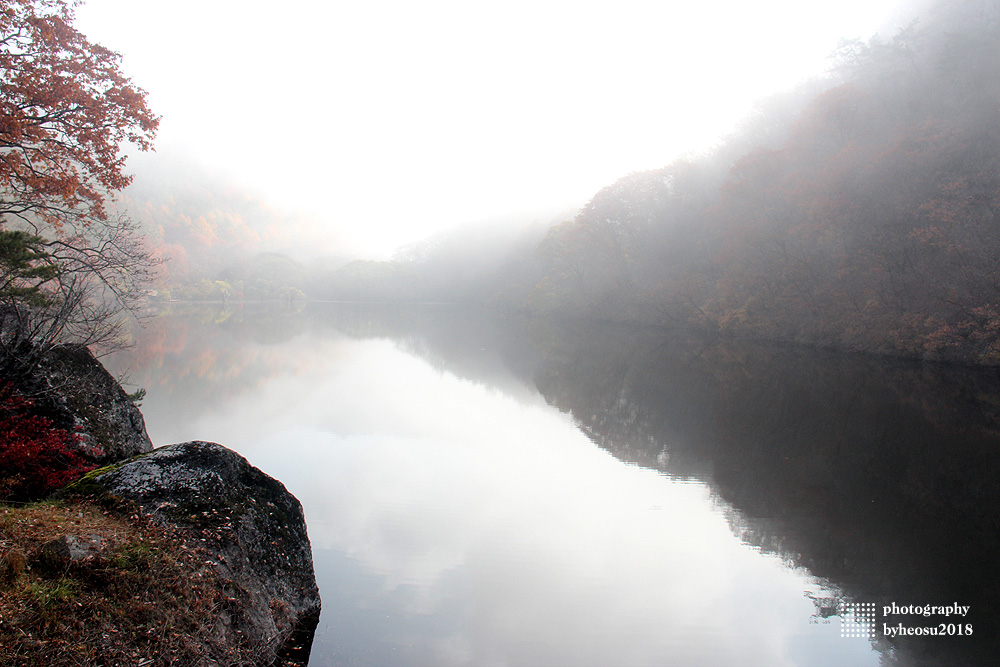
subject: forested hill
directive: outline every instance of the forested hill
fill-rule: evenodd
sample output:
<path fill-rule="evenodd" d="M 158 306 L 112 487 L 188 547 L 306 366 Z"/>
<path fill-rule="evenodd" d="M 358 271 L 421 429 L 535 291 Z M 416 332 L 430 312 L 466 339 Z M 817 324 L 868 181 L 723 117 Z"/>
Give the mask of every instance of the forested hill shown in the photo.
<path fill-rule="evenodd" d="M 261 263 L 261 239 L 289 230 L 289 220 L 260 213 L 251 203 L 212 196 L 218 215 L 187 215 L 185 195 L 165 201 L 134 191 L 142 223 L 166 254 L 181 255 L 168 268 L 181 296 L 204 298 L 264 298 L 300 289 L 310 298 L 335 300 L 488 302 L 539 314 L 701 327 L 728 335 L 792 341 L 890 354 L 982 364 L 1000 364 L 1000 0 L 937 0 L 915 21 L 892 36 L 845 43 L 832 58 L 830 73 L 766 103 L 755 117 L 711 151 L 653 171 L 632 174 L 602 190 L 572 219 L 552 227 L 537 216 L 438 237 L 387 262 L 324 261 L 307 268 L 277 254 Z M 285 291 L 245 288 L 278 285 Z M 239 261 L 229 261 L 230 246 Z"/>
<path fill-rule="evenodd" d="M 228 300 L 287 299 L 308 289 L 310 264 L 323 266 L 347 262 L 347 253 L 334 233 L 318 238 L 321 225 L 306 216 L 276 209 L 251 192 L 219 175 L 203 169 L 190 159 L 168 153 L 154 156 L 138 155 L 130 157 L 129 166 L 136 173 L 133 182 L 118 198 L 118 205 L 141 229 L 151 250 L 165 262 L 158 268 L 157 297 L 202 300 Z M 325 255 L 319 258 L 314 248 L 323 248 Z"/>
<path fill-rule="evenodd" d="M 895 354 L 993 364 L 1000 363 L 1000 2 L 963 0 L 938 3 L 922 18 L 891 38 L 844 44 L 822 89 L 796 111 L 766 115 L 756 120 L 756 135 L 736 137 L 715 154 L 628 176 L 597 194 L 575 219 L 551 230 L 539 252 L 544 277 L 525 301 L 534 311 L 616 319 L 692 323 L 730 334 L 789 340 Z M 729 161 L 735 146 L 742 146 L 739 158 Z"/>

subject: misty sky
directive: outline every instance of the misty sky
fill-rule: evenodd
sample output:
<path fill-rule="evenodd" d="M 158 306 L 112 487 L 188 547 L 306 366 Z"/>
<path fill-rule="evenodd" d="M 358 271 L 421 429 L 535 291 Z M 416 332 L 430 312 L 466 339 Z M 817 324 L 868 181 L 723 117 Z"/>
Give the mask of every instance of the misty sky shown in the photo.
<path fill-rule="evenodd" d="M 158 145 L 162 153 L 186 152 L 211 169 L 228 174 L 274 205 L 313 212 L 331 228 L 342 228 L 359 248 L 385 257 L 393 248 L 458 224 L 513 213 L 583 204 L 601 188 L 629 172 L 665 166 L 681 153 L 705 148 L 750 111 L 753 101 L 828 68 L 827 57 L 843 36 L 864 38 L 892 27 L 888 19 L 906 0 L 844 0 L 823 4 L 799 0 L 599 1 L 317 1 L 249 2 L 245 0 L 89 0 L 78 11 L 78 27 L 95 40 L 124 54 L 124 71 L 149 93 L 151 105 L 163 118 Z"/>

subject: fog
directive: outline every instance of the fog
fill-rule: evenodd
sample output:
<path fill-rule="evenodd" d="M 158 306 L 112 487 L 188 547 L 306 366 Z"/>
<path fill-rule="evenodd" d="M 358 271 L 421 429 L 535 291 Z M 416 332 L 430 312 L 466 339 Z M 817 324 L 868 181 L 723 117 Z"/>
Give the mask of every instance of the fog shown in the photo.
<path fill-rule="evenodd" d="M 653 2 L 429 2 L 325 3 L 290 0 L 280 6 L 219 0 L 137 3 L 130 0 L 90 0 L 78 10 L 78 27 L 95 40 L 122 53 L 124 70 L 148 92 L 152 108 L 163 116 L 158 145 L 161 152 L 184 155 L 195 167 L 223 176 L 272 207 L 314 220 L 323 242 L 363 257 L 385 259 L 400 247 L 462 223 L 582 205 L 602 187 L 630 172 L 664 166 L 680 155 L 708 148 L 753 109 L 753 101 L 824 71 L 839 40 L 892 31 L 907 3 L 897 0 L 852 0 L 822 4 L 795 1 L 675 3 Z"/>
<path fill-rule="evenodd" d="M 300 100 L 285 94 L 258 108 L 200 107 L 198 119 L 225 119 L 223 135 L 256 118 L 256 132 L 243 127 L 243 149 L 219 153 L 213 166 L 211 129 L 199 128 L 186 138 L 207 140 L 186 152 L 166 139 L 164 151 L 134 162 L 137 177 L 121 203 L 167 262 L 155 299 L 208 301 L 305 300 L 399 303 L 445 302 L 492 306 L 527 314 L 697 327 L 708 331 L 963 363 L 996 363 L 1000 356 L 1000 314 L 996 310 L 996 200 L 998 16 L 997 0 L 939 0 L 899 28 L 863 39 L 840 39 L 807 79 L 775 89 L 809 62 L 808 53 L 791 49 L 816 15 L 782 14 L 803 21 L 800 32 L 743 31 L 717 49 L 726 31 L 693 15 L 644 14 L 636 4 L 609 13 L 600 31 L 591 12 L 567 13 L 557 27 L 548 13 L 519 32 L 505 13 L 491 26 L 507 36 L 551 37 L 544 55 L 530 39 L 521 53 L 486 30 L 485 15 L 469 10 L 447 15 L 479 30 L 487 47 L 461 33 L 426 32 L 428 54 L 408 35 L 393 61 L 413 77 L 404 82 L 367 43 L 350 76 L 372 85 L 321 104 L 308 87 Z M 722 134 L 712 117 L 720 109 L 745 112 L 739 94 L 765 82 L 731 84 L 722 72 L 767 75 L 771 91 Z M 668 51 L 683 43 L 673 25 L 656 36 L 648 25 L 672 17 L 686 20 L 696 40 L 685 57 Z M 346 134 L 376 137 L 368 152 L 331 149 Z M 775 49 L 796 67 L 746 65 Z M 432 105 L 455 122 L 443 125 L 424 116 Z M 672 114 L 704 112 L 698 122 L 671 122 Z M 302 58 L 288 62 L 287 87 L 301 69 Z M 576 200 L 552 182 L 561 179 L 577 188 Z M 754 27 L 753 16 L 721 13 Z M 702 148 L 676 154 L 677 141 Z M 376 25 L 352 14 L 360 30 Z M 411 14 L 415 31 L 429 19 Z M 729 69 L 701 69 L 723 59 Z M 289 197 L 291 180 L 304 194 Z M 316 84 L 325 96 L 338 88 Z M 272 36 L 285 36 L 280 20 Z"/>

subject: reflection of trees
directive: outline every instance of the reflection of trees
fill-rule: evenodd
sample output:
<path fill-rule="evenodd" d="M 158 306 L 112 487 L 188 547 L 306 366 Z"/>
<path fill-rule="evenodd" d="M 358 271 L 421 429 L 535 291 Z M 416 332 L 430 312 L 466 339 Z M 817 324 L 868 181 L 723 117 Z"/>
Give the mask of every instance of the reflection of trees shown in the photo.
<path fill-rule="evenodd" d="M 994 376 L 805 351 L 781 346 L 710 344 L 606 330 L 590 334 L 564 328 L 552 333 L 543 345 L 551 348 L 537 376 L 537 385 L 550 402 L 571 413 L 595 442 L 624 460 L 707 481 L 720 498 L 738 510 L 730 517 L 734 529 L 746 542 L 779 555 L 840 587 L 860 601 L 971 605 L 982 634 L 969 638 L 907 638 L 904 645 L 934 664 L 964 664 L 992 641 L 988 627 L 996 617 L 1000 547 L 996 539 L 1000 496 L 1000 431 L 997 427 L 997 393 Z"/>
<path fill-rule="evenodd" d="M 538 356 L 532 344 L 523 336 L 517 319 L 506 319 L 485 308 L 445 305 L 329 303 L 312 305 L 309 310 L 311 327 L 318 331 L 358 338 L 383 338 L 391 340 L 402 351 L 420 357 L 438 369 L 475 382 L 498 388 L 509 394 L 519 396 L 532 394 L 530 369 Z"/>
<path fill-rule="evenodd" d="M 497 319 L 453 309 L 328 304 L 301 310 L 257 308 L 204 308 L 179 316 L 154 319 L 139 341 L 133 377 L 140 386 L 171 395 L 170 416 L 202 414 L 306 360 L 293 358 L 304 346 L 277 346 L 307 334 L 318 338 L 384 338 L 446 372 L 521 396 L 532 383 L 550 404 L 571 414 L 593 441 L 622 460 L 657 469 L 673 476 L 705 480 L 723 502 L 734 531 L 747 543 L 773 553 L 831 582 L 855 600 L 880 603 L 971 605 L 976 633 L 972 638 L 907 638 L 897 647 L 903 656 L 928 655 L 928 664 L 975 664 L 980 652 L 996 650 L 991 628 L 1000 602 L 1000 501 L 1000 398 L 995 375 L 805 350 L 790 346 L 735 344 L 665 335 L 659 330 Z"/>
<path fill-rule="evenodd" d="M 533 395 L 527 370 L 514 377 L 505 360 L 518 359 L 517 369 L 533 362 L 530 345 L 481 311 L 472 316 L 468 312 L 449 307 L 429 307 L 368 304 L 290 304 L 277 302 L 250 304 L 171 303 L 134 333 L 135 348 L 104 361 L 114 373 L 125 373 L 129 388 L 144 387 L 149 393 L 144 409 L 149 424 L 196 418 L 222 408 L 230 400 L 259 387 L 279 375 L 309 363 L 301 346 L 291 344 L 306 334 L 322 339 L 353 338 L 359 339 L 384 338 L 392 340 L 401 350 L 424 358 L 435 367 L 518 396 Z"/>
<path fill-rule="evenodd" d="M 301 304 L 264 303 L 249 305 L 224 306 L 219 304 L 172 304 L 133 332 L 134 348 L 104 361 L 113 372 L 124 374 L 129 387 L 136 386 L 145 388 L 149 395 L 142 411 L 161 410 L 166 414 L 161 418 L 168 423 L 183 419 L 191 420 L 217 409 L 233 398 L 261 385 L 287 367 L 275 344 L 287 342 L 306 329 Z M 147 423 L 156 422 L 147 415 Z M 153 442 L 156 446 L 169 443 Z"/>
<path fill-rule="evenodd" d="M 996 648 L 990 630 L 998 600 L 1000 483 L 995 474 L 1000 464 L 1000 396 L 993 375 L 774 345 L 733 344 L 610 325 L 532 321 L 498 321 L 452 309 L 353 307 L 327 312 L 325 324 L 355 337 L 385 336 L 440 369 L 505 390 L 520 381 L 534 383 L 550 404 L 572 414 L 588 437 L 620 459 L 707 482 L 722 501 L 734 531 L 750 545 L 772 552 L 830 582 L 856 600 L 879 603 L 972 605 L 974 624 L 984 630 L 972 638 L 906 638 L 895 647 L 904 664 L 973 664 Z"/>
<path fill-rule="evenodd" d="M 994 476 L 1000 462 L 1000 396 L 993 375 L 774 345 L 733 344 L 612 325 L 495 320 L 453 309 L 341 306 L 325 313 L 324 325 L 356 337 L 386 337 L 444 371 L 507 390 L 521 381 L 534 383 L 551 405 L 570 413 L 593 441 L 619 458 L 678 476 L 706 481 L 726 506 L 732 529 L 745 541 L 831 582 L 855 600 L 880 603 L 972 605 L 975 625 L 985 630 L 972 638 L 907 638 L 896 647 L 904 664 L 974 664 L 981 653 L 993 651 L 990 627 L 998 599 L 1000 483 Z"/>

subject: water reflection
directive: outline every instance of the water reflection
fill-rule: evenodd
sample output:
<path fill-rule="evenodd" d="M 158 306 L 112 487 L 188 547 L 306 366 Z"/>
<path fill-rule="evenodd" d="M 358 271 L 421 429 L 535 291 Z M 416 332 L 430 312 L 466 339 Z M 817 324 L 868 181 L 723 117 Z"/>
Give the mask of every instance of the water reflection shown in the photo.
<path fill-rule="evenodd" d="M 707 481 L 720 498 L 739 510 L 733 526 L 745 541 L 776 553 L 832 582 L 853 598 L 878 604 L 971 604 L 975 637 L 911 637 L 882 644 L 884 653 L 903 664 L 991 664 L 996 656 L 1000 506 L 1000 438 L 997 426 L 997 380 L 995 372 L 982 373 L 810 351 L 787 346 L 706 344 L 700 341 L 662 340 L 632 332 L 578 334 L 560 329 L 561 353 L 541 370 L 538 383 L 549 400 L 573 412 L 595 441 L 621 458 Z M 922 625 L 957 620 L 936 618 Z"/>
<path fill-rule="evenodd" d="M 804 664 L 788 659 L 796 638 L 816 629 L 816 639 L 838 640 L 835 627 L 809 627 L 812 604 L 802 595 L 807 578 L 784 567 L 778 558 L 764 558 L 735 539 L 704 484 L 668 483 L 653 471 L 624 465 L 591 445 L 566 416 L 541 405 L 526 405 L 480 385 L 445 375 L 384 343 L 362 344 L 374 356 L 386 355 L 399 374 L 378 373 L 385 384 L 433 393 L 417 421 L 408 414 L 384 413 L 377 434 L 336 434 L 325 428 L 279 432 L 246 450 L 249 457 L 301 490 L 317 551 L 327 604 L 314 650 L 315 656 L 362 659 L 368 664 L 466 665 L 557 665 L 660 664 L 669 659 L 709 665 L 747 664 L 748 655 L 764 665 Z M 399 399 L 388 386 L 381 395 L 365 388 L 368 363 L 340 378 L 367 399 L 386 405 Z M 318 387 L 316 403 L 342 395 L 340 387 Z M 346 621 L 356 628 L 348 635 L 339 624 Z M 835 664 L 817 658 L 805 664 Z M 354 631 L 366 638 L 358 647 Z M 309 461 L 307 470 L 294 462 Z"/>
<path fill-rule="evenodd" d="M 131 360 L 134 381 L 149 390 L 143 409 L 155 443 L 197 438 L 223 441 L 284 482 L 306 506 L 324 604 L 311 665 L 558 665 L 751 664 L 774 665 L 970 664 L 992 651 L 996 575 L 996 401 L 991 378 L 762 346 L 731 346 L 632 330 L 503 322 L 435 309 L 393 310 L 334 306 L 286 312 L 200 310 L 155 320 Z M 837 619 L 825 624 L 808 596 L 843 595 L 874 602 L 971 604 L 978 633 L 974 638 L 917 638 L 876 644 L 840 637 Z"/>

